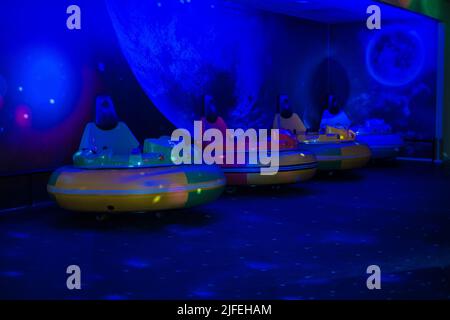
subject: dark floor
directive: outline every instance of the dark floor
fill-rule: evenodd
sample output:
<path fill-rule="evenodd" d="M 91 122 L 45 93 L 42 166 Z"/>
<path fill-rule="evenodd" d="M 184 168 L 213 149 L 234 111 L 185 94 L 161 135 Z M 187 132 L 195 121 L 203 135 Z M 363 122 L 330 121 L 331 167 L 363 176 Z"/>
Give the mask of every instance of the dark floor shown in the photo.
<path fill-rule="evenodd" d="M 443 169 L 427 164 L 402 163 L 394 166 L 368 168 L 360 171 L 321 176 L 308 183 L 280 188 L 253 188 L 241 189 L 232 194 L 225 194 L 216 202 L 194 210 L 165 213 L 162 217 L 154 214 L 115 216 L 105 222 L 98 222 L 91 216 L 71 213 L 51 207 L 0 214 L 0 298 L 137 299 L 394 299 L 438 298 L 450 299 L 450 177 Z M 382 289 L 377 291 L 366 290 L 366 267 L 373 264 L 380 265 L 382 273 Z M 78 264 L 82 271 L 82 290 L 66 290 L 66 266 Z"/>

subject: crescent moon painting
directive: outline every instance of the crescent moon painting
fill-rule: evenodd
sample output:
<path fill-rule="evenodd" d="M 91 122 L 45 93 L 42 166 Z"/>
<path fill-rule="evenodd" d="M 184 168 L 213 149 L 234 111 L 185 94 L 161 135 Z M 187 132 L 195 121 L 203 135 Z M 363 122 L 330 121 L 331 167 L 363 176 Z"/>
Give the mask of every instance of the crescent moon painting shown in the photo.
<path fill-rule="evenodd" d="M 219 111 L 231 127 L 267 128 L 271 123 L 275 110 L 276 96 L 281 93 L 288 93 L 301 103 L 300 108 L 309 103 L 305 84 L 313 64 L 326 54 L 323 44 L 326 37 L 326 27 L 313 23 L 297 23 L 297 19 L 271 14 L 227 1 L 160 2 L 136 0 L 126 1 L 107 0 L 108 10 L 123 52 L 133 72 L 153 104 L 177 127 L 191 128 L 193 121 L 202 116 L 202 100 L 205 93 L 214 96 Z"/>

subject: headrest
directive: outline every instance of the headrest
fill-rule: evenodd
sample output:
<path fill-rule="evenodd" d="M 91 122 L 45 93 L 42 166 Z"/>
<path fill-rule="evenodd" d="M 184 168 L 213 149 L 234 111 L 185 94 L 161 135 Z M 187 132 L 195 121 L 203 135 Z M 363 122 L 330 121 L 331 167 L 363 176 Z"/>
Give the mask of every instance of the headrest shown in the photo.
<path fill-rule="evenodd" d="M 338 102 L 337 98 L 333 95 L 329 95 L 327 104 L 327 108 L 329 112 L 333 115 L 337 115 L 340 111 L 339 103 Z"/>
<path fill-rule="evenodd" d="M 209 95 L 205 95 L 204 100 L 204 109 L 206 120 L 210 123 L 214 123 L 217 121 L 218 115 L 217 109 L 216 109 L 213 97 Z"/>
<path fill-rule="evenodd" d="M 96 99 L 96 118 L 95 123 L 97 127 L 103 130 L 109 130 L 114 129 L 117 125 L 119 121 L 118 117 L 116 113 L 111 97 L 107 96 L 98 96 Z"/>
<path fill-rule="evenodd" d="M 289 118 L 292 116 L 293 112 L 289 102 L 289 97 L 286 95 L 280 95 L 278 99 L 277 109 L 277 113 L 278 113 L 284 118 Z"/>

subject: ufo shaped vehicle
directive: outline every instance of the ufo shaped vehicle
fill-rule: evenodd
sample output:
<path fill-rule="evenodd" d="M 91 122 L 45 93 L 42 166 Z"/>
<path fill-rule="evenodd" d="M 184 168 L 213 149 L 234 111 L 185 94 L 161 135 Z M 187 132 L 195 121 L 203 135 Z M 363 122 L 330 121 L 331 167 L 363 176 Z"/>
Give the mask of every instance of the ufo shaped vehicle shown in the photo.
<path fill-rule="evenodd" d="M 223 192 L 225 180 L 222 170 L 218 166 L 202 165 L 174 165 L 171 156 L 172 145 L 168 137 L 162 137 L 158 139 L 146 139 L 142 148 L 125 123 L 119 121 L 110 98 L 106 97 L 98 97 L 96 108 L 96 123 L 88 123 L 84 131 L 79 149 L 73 157 L 73 165 L 59 168 L 52 174 L 47 186 L 48 191 L 62 208 L 75 211 L 104 213 L 121 212 L 142 212 L 186 208 L 206 203 L 214 200 Z"/>

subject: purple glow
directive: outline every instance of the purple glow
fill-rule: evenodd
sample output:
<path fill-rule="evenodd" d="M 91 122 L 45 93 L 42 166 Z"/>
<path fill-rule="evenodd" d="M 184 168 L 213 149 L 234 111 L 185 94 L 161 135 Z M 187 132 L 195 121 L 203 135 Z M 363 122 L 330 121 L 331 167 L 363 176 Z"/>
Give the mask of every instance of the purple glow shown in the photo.
<path fill-rule="evenodd" d="M 19 126 L 23 127 L 26 127 L 30 125 L 31 123 L 31 109 L 26 105 L 19 105 L 16 110 L 15 117 L 16 122 Z"/>

